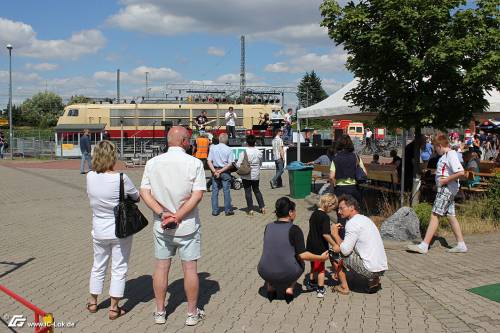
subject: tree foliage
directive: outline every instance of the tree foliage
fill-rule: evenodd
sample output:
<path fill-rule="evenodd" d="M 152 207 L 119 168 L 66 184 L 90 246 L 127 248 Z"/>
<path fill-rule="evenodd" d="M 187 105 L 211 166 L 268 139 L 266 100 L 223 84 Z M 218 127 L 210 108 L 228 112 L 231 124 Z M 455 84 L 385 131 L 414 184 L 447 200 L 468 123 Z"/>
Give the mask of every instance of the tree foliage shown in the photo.
<path fill-rule="evenodd" d="M 41 92 L 24 101 L 21 106 L 22 117 L 27 124 L 33 126 L 44 128 L 56 125 L 59 116 L 62 116 L 64 105 L 61 97 L 51 92 Z"/>
<path fill-rule="evenodd" d="M 298 87 L 297 97 L 300 105 L 304 108 L 317 103 L 328 97 L 327 93 L 325 91 L 322 86 L 322 82 L 313 69 L 310 73 L 306 72 L 299 84 Z"/>
<path fill-rule="evenodd" d="M 313 69 L 310 73 L 306 72 L 299 84 L 298 87 L 297 97 L 300 105 L 304 107 L 310 106 L 319 102 L 328 97 L 327 93 L 325 91 L 322 86 L 322 82 Z M 324 129 L 329 128 L 331 124 L 330 120 L 326 119 L 311 119 L 308 126 L 317 129 Z"/>
<path fill-rule="evenodd" d="M 72 96 L 67 104 L 67 105 L 78 104 L 82 104 L 89 103 L 91 100 L 92 99 L 83 95 L 74 95 L 76 96 Z"/>
<path fill-rule="evenodd" d="M 320 8 L 323 19 L 321 25 L 328 28 L 329 35 L 337 45 L 342 45 L 348 53 L 347 67 L 359 80 L 359 84 L 347 94 L 346 98 L 365 111 L 378 112 L 377 120 L 390 126 L 404 128 L 430 126 L 437 128 L 448 128 L 467 123 L 474 113 L 485 111 L 488 106 L 484 91 L 499 87 L 500 51 L 500 28 L 498 0 L 477 0 L 474 7 L 466 6 L 466 0 L 365 0 L 347 3 L 343 8 L 334 0 L 325 0 Z"/>

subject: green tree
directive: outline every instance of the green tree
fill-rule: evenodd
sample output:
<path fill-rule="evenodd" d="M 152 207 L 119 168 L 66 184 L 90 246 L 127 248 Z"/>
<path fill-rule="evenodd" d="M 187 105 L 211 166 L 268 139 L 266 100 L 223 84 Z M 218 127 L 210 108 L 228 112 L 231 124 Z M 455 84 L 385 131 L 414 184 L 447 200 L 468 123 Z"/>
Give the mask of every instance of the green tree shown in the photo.
<path fill-rule="evenodd" d="M 22 126 L 26 124 L 26 123 L 23 117 L 20 106 L 13 104 L 12 107 L 12 116 L 13 124 L 16 126 Z M 2 110 L 3 116 L 2 114 L 2 118 L 8 119 L 9 117 L 9 111 L 8 104 L 6 108 Z"/>
<path fill-rule="evenodd" d="M 50 92 L 40 92 L 22 103 L 21 108 L 23 118 L 24 118 L 29 125 L 44 128 L 56 125 L 58 118 L 62 115 L 64 106 L 62 102 L 62 98 L 54 93 Z"/>
<path fill-rule="evenodd" d="M 351 1 L 342 7 L 334 0 L 325 0 L 320 8 L 323 19 L 321 25 L 328 28 L 329 35 L 337 45 L 342 45 L 348 53 L 347 67 L 359 80 L 359 85 L 347 94 L 346 98 L 365 111 L 378 112 L 377 121 L 392 127 L 415 128 L 417 134 L 424 125 L 444 129 L 467 123 L 475 113 L 484 111 L 488 106 L 484 91 L 499 87 L 500 51 L 500 30 L 498 0 L 477 0 L 474 7 L 466 7 L 466 1 L 454 0 L 362 0 L 355 3 Z"/>
<path fill-rule="evenodd" d="M 322 82 L 313 69 L 310 73 L 306 72 L 304 76 L 300 82 L 298 86 L 297 96 L 299 103 L 302 107 L 307 107 L 315 104 L 323 100 L 328 97 L 327 93 L 325 91 L 322 86 Z M 309 127 L 317 129 L 322 129 L 329 128 L 331 124 L 330 120 L 326 119 L 313 119 L 309 121 Z"/>
<path fill-rule="evenodd" d="M 328 97 L 327 93 L 325 91 L 322 86 L 322 82 L 313 69 L 310 73 L 306 72 L 299 84 L 298 87 L 297 97 L 300 105 L 304 108 L 317 103 Z"/>
<path fill-rule="evenodd" d="M 71 96 L 70 100 L 67 104 L 67 105 L 78 104 L 82 104 L 89 103 L 91 100 L 91 98 L 81 95 L 74 95 L 76 96 Z"/>

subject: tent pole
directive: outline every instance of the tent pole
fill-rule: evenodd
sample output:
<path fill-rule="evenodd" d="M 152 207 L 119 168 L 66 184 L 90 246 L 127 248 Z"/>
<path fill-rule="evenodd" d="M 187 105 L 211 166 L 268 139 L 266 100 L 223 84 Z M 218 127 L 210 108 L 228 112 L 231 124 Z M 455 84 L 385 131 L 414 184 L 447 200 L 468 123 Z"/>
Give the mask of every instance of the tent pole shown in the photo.
<path fill-rule="evenodd" d="M 300 128 L 300 119 L 301 118 L 297 117 L 297 161 L 301 162 L 301 145 Z"/>

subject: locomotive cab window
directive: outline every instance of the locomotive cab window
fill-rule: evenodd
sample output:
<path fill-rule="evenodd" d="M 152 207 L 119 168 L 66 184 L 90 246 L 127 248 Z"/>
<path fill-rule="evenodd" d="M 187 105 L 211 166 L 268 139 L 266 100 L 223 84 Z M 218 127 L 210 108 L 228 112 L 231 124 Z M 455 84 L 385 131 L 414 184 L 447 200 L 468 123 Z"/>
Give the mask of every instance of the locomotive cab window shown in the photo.
<path fill-rule="evenodd" d="M 74 117 L 78 116 L 79 112 L 79 110 L 77 109 L 70 109 L 68 112 L 67 116 L 74 116 Z"/>

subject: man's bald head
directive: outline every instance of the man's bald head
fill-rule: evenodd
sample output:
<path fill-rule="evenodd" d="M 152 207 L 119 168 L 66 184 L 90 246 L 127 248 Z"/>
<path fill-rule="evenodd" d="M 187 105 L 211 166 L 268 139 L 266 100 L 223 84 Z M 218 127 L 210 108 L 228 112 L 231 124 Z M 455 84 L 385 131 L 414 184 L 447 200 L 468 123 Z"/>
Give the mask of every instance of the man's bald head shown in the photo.
<path fill-rule="evenodd" d="M 183 143 L 185 139 L 189 139 L 189 134 L 186 128 L 185 128 L 181 126 L 173 126 L 169 131 L 167 136 L 168 142 L 169 147 L 173 147 L 175 146 L 185 148 L 185 144 L 184 146 Z"/>

